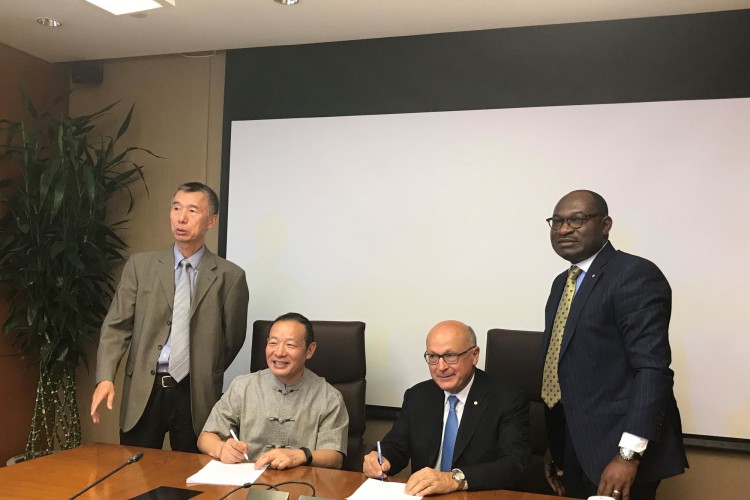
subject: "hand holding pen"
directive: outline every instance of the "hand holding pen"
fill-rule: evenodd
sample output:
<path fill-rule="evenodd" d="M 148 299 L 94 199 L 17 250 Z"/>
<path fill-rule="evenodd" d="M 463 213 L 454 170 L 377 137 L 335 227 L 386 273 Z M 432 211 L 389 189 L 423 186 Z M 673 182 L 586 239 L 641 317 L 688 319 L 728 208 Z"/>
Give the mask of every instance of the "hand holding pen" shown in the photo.
<path fill-rule="evenodd" d="M 230 433 L 233 439 L 238 442 L 238 443 L 243 444 L 238 438 L 234 430 L 235 429 L 230 429 Z M 244 457 L 247 462 L 249 462 L 249 458 L 246 451 L 242 451 Z M 245 447 L 246 449 L 246 444 Z"/>
<path fill-rule="evenodd" d="M 381 467 L 381 471 L 382 469 L 383 461 L 381 447 L 380 441 L 377 441 L 377 449 L 378 463 Z M 380 477 L 381 481 L 385 481 L 385 474 L 383 473 L 382 472 Z"/>
<path fill-rule="evenodd" d="M 387 458 L 384 458 L 380 449 L 380 444 L 378 441 L 376 451 L 371 452 L 364 457 L 363 467 L 363 471 L 367 477 L 375 479 L 386 480 L 388 470 L 389 472 L 391 466 Z"/>

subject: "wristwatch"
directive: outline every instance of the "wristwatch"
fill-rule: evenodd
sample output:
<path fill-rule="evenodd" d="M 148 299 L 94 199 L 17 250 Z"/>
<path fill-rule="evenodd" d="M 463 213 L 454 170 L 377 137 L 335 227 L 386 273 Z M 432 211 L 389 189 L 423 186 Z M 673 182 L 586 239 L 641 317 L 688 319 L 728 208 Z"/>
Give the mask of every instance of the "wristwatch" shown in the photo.
<path fill-rule="evenodd" d="M 621 458 L 626 461 L 637 461 L 641 460 L 642 456 L 638 453 L 633 450 L 623 447 L 619 447 L 619 453 Z"/>
<path fill-rule="evenodd" d="M 300 450 L 302 450 L 305 455 L 307 461 L 303 464 L 309 466 L 312 462 L 313 461 L 313 457 L 311 452 L 308 448 L 304 447 L 301 447 Z"/>
<path fill-rule="evenodd" d="M 468 483 L 463 472 L 459 468 L 455 468 L 451 470 L 452 474 L 452 478 L 458 483 L 458 491 L 465 490 L 468 488 Z"/>

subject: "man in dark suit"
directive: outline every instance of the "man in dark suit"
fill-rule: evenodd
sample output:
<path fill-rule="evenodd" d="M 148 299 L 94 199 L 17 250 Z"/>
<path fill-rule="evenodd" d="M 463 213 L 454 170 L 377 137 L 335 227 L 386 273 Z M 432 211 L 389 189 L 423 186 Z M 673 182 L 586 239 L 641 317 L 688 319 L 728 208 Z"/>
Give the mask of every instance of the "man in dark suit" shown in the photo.
<path fill-rule="evenodd" d="M 96 377 L 97 385 L 92 397 L 91 414 L 93 422 L 99 423 L 98 407 L 103 401 L 111 411 L 115 395 L 114 377 L 123 355 L 128 352 L 120 417 L 120 442 L 127 445 L 161 448 L 167 430 L 172 450 L 198 452 L 197 438 L 213 406 L 221 395 L 224 373 L 244 343 L 246 333 L 248 290 L 244 271 L 236 265 L 213 254 L 204 245 L 205 234 L 217 223 L 219 201 L 215 192 L 204 184 L 193 182 L 180 185 L 172 200 L 170 214 L 174 245 L 162 250 L 134 254 L 125 265 L 118 288 L 102 327 L 97 359 Z"/>
<path fill-rule="evenodd" d="M 548 406 L 546 414 L 552 462 L 547 465 L 547 476 L 551 487 L 560 495 L 585 498 L 593 494 L 605 495 L 624 500 L 653 500 L 661 479 L 682 473 L 687 465 L 682 439 L 680 416 L 673 393 L 673 376 L 668 331 L 671 312 L 671 288 L 661 271 L 650 261 L 615 250 L 608 238 L 612 223 L 605 200 L 593 191 L 570 192 L 559 201 L 549 219 L 551 243 L 556 253 L 574 265 L 554 280 L 545 310 L 545 369 L 542 396 Z"/>
<path fill-rule="evenodd" d="M 364 457 L 363 472 L 374 479 L 398 473 L 411 461 L 412 474 L 405 487 L 407 494 L 424 496 L 462 490 L 512 489 L 523 485 L 530 465 L 529 404 L 527 398 L 515 387 L 490 380 L 484 372 L 476 368 L 479 356 L 475 333 L 468 325 L 455 321 L 444 321 L 435 326 L 427 335 L 425 356 L 432 379 L 416 385 L 406 391 L 399 417 L 381 443 L 382 466 L 375 450 Z"/>

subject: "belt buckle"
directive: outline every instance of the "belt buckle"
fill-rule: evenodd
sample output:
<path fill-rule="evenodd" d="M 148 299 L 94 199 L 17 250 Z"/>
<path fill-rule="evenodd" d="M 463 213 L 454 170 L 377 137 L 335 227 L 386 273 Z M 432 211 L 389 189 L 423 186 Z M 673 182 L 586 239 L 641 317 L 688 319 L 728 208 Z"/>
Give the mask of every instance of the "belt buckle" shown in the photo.
<path fill-rule="evenodd" d="M 171 388 L 176 386 L 177 385 L 175 380 L 174 379 L 171 375 L 163 375 L 160 380 L 162 388 Z"/>

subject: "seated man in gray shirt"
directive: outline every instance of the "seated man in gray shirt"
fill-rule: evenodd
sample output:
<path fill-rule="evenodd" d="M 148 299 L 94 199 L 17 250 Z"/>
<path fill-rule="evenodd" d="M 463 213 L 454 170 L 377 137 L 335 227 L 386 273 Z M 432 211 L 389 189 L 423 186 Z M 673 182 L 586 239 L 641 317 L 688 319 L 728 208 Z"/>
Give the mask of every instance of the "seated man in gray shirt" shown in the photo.
<path fill-rule="evenodd" d="M 198 446 L 201 451 L 225 463 L 243 462 L 246 456 L 255 463 L 256 470 L 266 465 L 272 468 L 283 469 L 304 465 L 333 468 L 341 468 L 347 447 L 348 416 L 341 393 L 320 377 L 305 368 L 305 361 L 313 356 L 316 348 L 312 326 L 308 319 L 298 313 L 288 313 L 277 318 L 270 329 L 265 351 L 268 369 L 235 378 L 227 391 L 214 406 L 198 439 Z M 233 430 L 240 441 L 232 437 Z"/>

